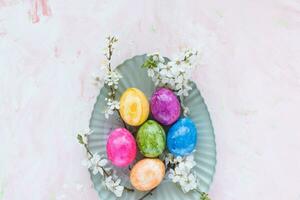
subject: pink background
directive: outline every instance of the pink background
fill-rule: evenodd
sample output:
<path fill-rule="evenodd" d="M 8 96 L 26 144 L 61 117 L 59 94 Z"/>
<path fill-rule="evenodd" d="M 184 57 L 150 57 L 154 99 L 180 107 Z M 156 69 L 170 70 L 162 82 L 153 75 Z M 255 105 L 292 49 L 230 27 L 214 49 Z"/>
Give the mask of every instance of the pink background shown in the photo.
<path fill-rule="evenodd" d="M 194 77 L 202 92 L 212 116 L 215 129 L 218 155 L 218 166 L 210 192 L 213 200 L 283 200 L 300 200 L 300 133 L 299 128 L 300 98 L 300 0 L 249 0 L 205 1 L 153 0 L 149 1 L 69 0 L 0 0 L 0 199 L 5 200 L 72 200 L 98 200 L 97 194 L 92 188 L 87 170 L 81 166 L 81 161 L 85 156 L 83 149 L 77 145 L 75 137 L 76 131 L 88 127 L 88 122 L 92 108 L 99 90 L 93 84 L 92 74 L 99 75 L 105 36 L 112 34 L 118 35 L 120 40 L 114 60 L 115 65 L 130 57 L 147 52 L 160 51 L 163 55 L 170 56 L 184 47 L 191 47 L 203 50 L 203 60 Z"/>

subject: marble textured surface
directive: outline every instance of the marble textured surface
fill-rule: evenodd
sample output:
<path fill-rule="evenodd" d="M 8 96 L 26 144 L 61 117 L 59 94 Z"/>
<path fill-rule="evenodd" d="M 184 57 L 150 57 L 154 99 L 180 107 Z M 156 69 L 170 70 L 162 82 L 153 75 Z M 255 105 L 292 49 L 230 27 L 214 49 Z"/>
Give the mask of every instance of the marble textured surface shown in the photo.
<path fill-rule="evenodd" d="M 0 180 L 0 199 L 5 200 L 29 199 L 34 200 L 68 200 L 99 199 L 92 188 L 88 172 L 80 164 L 85 155 L 82 149 L 76 143 L 75 132 L 88 126 L 89 117 L 99 89 L 93 85 L 93 74 L 99 75 L 104 37 L 110 34 L 117 34 L 120 40 L 114 60 L 115 65 L 129 57 L 147 52 L 160 51 L 163 55 L 170 56 L 185 47 L 203 49 L 203 61 L 193 76 L 201 90 L 211 113 L 215 129 L 218 154 L 217 169 L 210 193 L 213 200 L 247 200 L 260 199 L 265 200 L 300 199 L 299 185 L 300 181 L 300 137 L 299 124 L 300 100 L 300 2 L 296 0 L 250 0 L 206 1 L 202 0 L 178 1 L 154 1 L 52 0 L 0 0 Z"/>

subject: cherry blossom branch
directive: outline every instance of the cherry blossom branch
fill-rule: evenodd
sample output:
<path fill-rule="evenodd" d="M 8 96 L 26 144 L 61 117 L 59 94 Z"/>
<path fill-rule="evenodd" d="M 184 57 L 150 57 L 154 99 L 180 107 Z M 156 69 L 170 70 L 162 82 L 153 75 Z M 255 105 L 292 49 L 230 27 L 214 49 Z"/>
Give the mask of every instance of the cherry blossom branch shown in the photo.
<path fill-rule="evenodd" d="M 121 197 L 123 189 L 130 192 L 133 192 L 134 190 L 125 186 L 120 185 L 121 179 L 113 180 L 112 176 L 112 172 L 111 170 L 107 171 L 108 170 L 104 167 L 107 163 L 107 159 L 102 159 L 100 158 L 102 157 L 97 154 L 93 154 L 90 150 L 87 144 L 87 136 L 91 134 L 93 132 L 91 131 L 86 131 L 88 132 L 84 132 L 77 135 L 77 139 L 80 144 L 84 147 L 88 155 L 89 162 L 86 164 L 90 170 L 91 169 L 93 174 L 97 174 L 98 172 L 104 177 L 105 183 L 108 189 L 115 193 L 117 197 Z M 118 190 L 113 190 L 118 187 Z"/>
<path fill-rule="evenodd" d="M 123 119 L 122 119 L 121 115 L 119 111 L 119 103 L 116 99 L 116 91 L 117 93 L 119 79 L 122 77 L 118 72 L 113 70 L 111 65 L 112 55 L 113 57 L 114 44 L 119 40 L 114 36 L 110 36 L 108 37 L 107 38 L 107 46 L 104 54 L 108 63 L 106 66 L 107 68 L 107 75 L 105 79 L 105 85 L 106 83 L 109 88 L 110 92 L 109 90 L 107 101 L 108 108 L 105 114 L 105 115 L 107 119 L 110 114 L 113 114 L 113 111 L 117 111 L 118 115 L 122 122 L 124 127 L 127 128 L 127 126 Z"/>

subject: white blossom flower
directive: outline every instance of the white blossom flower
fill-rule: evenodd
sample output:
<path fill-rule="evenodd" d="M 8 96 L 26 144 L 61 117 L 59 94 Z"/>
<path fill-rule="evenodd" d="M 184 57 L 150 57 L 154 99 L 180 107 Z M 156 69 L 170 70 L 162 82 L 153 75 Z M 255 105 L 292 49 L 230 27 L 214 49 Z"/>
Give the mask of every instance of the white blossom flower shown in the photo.
<path fill-rule="evenodd" d="M 105 111 L 104 110 L 105 118 L 107 118 L 108 119 L 110 115 L 112 115 L 116 109 L 119 109 L 119 101 L 114 100 L 115 94 L 115 90 L 118 89 L 118 85 L 119 81 L 122 77 L 117 71 L 111 70 L 113 71 L 108 71 L 106 76 L 104 80 L 104 83 L 108 85 L 111 89 L 112 87 L 112 91 L 108 93 L 108 98 L 106 98 L 107 104 Z"/>
<path fill-rule="evenodd" d="M 109 98 L 104 99 L 107 101 L 107 106 L 104 112 L 105 116 L 105 118 L 107 118 L 108 119 L 110 115 L 111 115 L 115 112 L 114 111 L 119 109 L 120 107 L 119 101 L 113 100 Z"/>
<path fill-rule="evenodd" d="M 112 177 L 113 176 L 108 176 L 105 180 L 105 184 L 108 189 L 109 190 L 113 192 L 117 197 L 121 197 L 124 190 L 124 186 L 120 185 L 121 181 L 122 180 L 118 178 L 115 182 Z"/>
<path fill-rule="evenodd" d="M 152 78 L 154 77 L 155 73 L 153 69 L 148 69 L 148 76 Z"/>
<path fill-rule="evenodd" d="M 104 170 L 103 170 L 105 166 L 108 162 L 107 159 L 103 158 L 103 156 L 98 155 L 100 154 L 95 154 L 88 160 L 86 160 L 82 162 L 83 165 L 92 170 L 92 173 L 95 175 L 99 173 L 103 176 L 104 174 Z"/>
<path fill-rule="evenodd" d="M 194 175 L 193 174 L 189 174 L 189 175 L 181 184 L 182 189 L 184 193 L 188 192 L 197 188 L 197 181 Z"/>
<path fill-rule="evenodd" d="M 117 86 L 119 81 L 122 77 L 117 71 L 113 70 L 109 71 L 107 71 L 107 72 L 104 79 L 104 83 L 108 85 L 109 86 Z"/>
<path fill-rule="evenodd" d="M 196 162 L 194 160 L 194 156 L 192 155 L 188 155 L 185 159 L 185 164 L 187 168 L 191 170 L 195 165 L 196 167 Z"/>
<path fill-rule="evenodd" d="M 177 183 L 180 185 L 184 193 L 197 189 L 197 180 L 193 173 L 191 171 L 194 166 L 196 166 L 193 155 L 190 155 L 184 158 L 183 158 L 179 156 L 175 158 L 170 156 L 167 156 L 169 162 L 175 165 L 175 169 L 170 169 L 168 176 L 168 178 L 172 180 L 172 182 Z"/>
<path fill-rule="evenodd" d="M 152 57 L 153 61 L 158 62 L 164 63 L 165 61 L 165 59 L 161 56 L 159 52 L 154 52 L 156 53 L 147 54 L 147 57 Z"/>

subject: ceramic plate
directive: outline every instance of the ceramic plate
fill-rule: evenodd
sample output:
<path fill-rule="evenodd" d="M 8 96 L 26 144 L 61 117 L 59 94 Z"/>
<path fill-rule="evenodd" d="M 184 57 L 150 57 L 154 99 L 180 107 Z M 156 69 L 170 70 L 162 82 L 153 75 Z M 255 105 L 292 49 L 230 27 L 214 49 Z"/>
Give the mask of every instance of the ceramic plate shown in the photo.
<path fill-rule="evenodd" d="M 190 92 L 189 96 L 185 98 L 184 104 L 190 108 L 190 113 L 189 117 L 195 122 L 198 132 L 198 138 L 196 150 L 194 154 L 197 165 L 193 170 L 199 179 L 199 186 L 202 192 L 207 192 L 212 181 L 215 172 L 216 158 L 216 147 L 213 127 L 207 107 L 196 85 L 192 83 L 193 88 Z M 123 127 L 121 122 L 116 114 L 107 119 L 105 117 L 103 112 L 105 108 L 105 98 L 108 92 L 108 88 L 104 87 L 101 89 L 93 110 L 90 121 L 90 129 L 95 132 L 89 136 L 88 145 L 93 153 L 98 153 L 106 156 L 106 143 L 108 135 L 112 129 Z M 146 55 L 140 55 L 127 60 L 122 64 L 117 67 L 117 69 L 122 76 L 119 83 L 118 98 L 128 87 L 135 87 L 141 89 L 150 100 L 151 95 L 155 88 L 155 87 L 151 79 L 147 74 L 147 70 L 141 67 L 146 58 Z M 191 192 L 184 194 L 178 186 L 165 179 L 153 193 L 153 195 L 149 195 L 146 199 L 180 200 L 184 199 L 195 200 L 199 200 L 200 195 L 196 192 Z M 98 193 L 101 200 L 110 200 L 117 199 L 115 195 L 106 189 L 99 174 L 94 176 L 91 172 L 91 178 Z M 128 178 L 129 168 L 115 168 L 118 174 L 122 179 L 124 184 L 130 187 L 132 187 Z M 123 196 L 119 199 L 130 200 L 138 200 L 144 193 L 140 192 L 128 192 L 124 191 Z"/>

